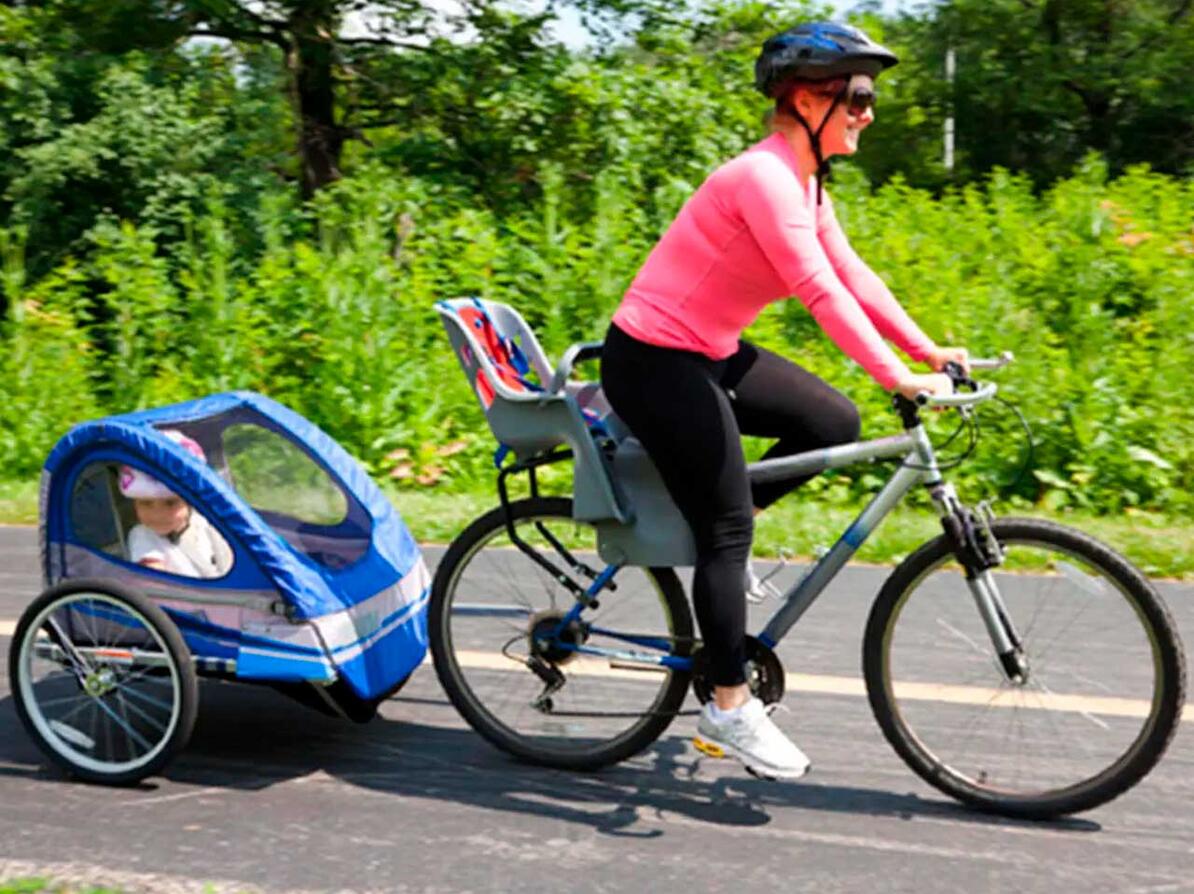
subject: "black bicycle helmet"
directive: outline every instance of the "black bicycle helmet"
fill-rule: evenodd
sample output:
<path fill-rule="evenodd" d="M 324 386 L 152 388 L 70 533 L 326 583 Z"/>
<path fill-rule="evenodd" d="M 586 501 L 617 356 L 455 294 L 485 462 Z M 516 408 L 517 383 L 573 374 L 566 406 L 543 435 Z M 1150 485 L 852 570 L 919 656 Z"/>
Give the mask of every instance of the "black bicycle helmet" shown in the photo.
<path fill-rule="evenodd" d="M 852 26 L 830 22 L 816 22 L 800 25 L 769 38 L 763 45 L 755 64 L 755 86 L 766 96 L 781 101 L 790 86 L 799 81 L 819 81 L 865 74 L 874 78 L 883 70 L 897 64 L 898 59 L 892 52 L 872 40 L 862 31 Z M 822 180 L 829 172 L 829 163 L 823 158 L 820 143 L 821 133 L 844 96 L 838 94 L 815 131 L 792 104 L 788 110 L 806 130 L 817 164 L 817 203 L 822 204 Z"/>
<path fill-rule="evenodd" d="M 769 38 L 764 44 L 755 64 L 755 85 L 767 97 L 775 98 L 781 95 L 783 88 L 798 80 L 822 80 L 858 74 L 866 74 L 874 78 L 883 70 L 897 64 L 898 59 L 891 51 L 873 41 L 862 31 L 852 26 L 830 22 L 814 22 L 800 25 Z"/>

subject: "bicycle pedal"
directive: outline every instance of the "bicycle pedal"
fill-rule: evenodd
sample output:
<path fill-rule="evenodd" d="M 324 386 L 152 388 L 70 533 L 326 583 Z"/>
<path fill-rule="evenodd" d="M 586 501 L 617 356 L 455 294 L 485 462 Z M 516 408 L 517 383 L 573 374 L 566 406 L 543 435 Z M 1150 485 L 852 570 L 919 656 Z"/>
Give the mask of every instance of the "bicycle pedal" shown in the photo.
<path fill-rule="evenodd" d="M 694 737 L 692 741 L 694 746 L 698 751 L 707 756 L 716 759 L 722 759 L 726 758 L 726 754 L 720 746 L 706 742 L 698 737 Z"/>
<path fill-rule="evenodd" d="M 778 556 L 778 562 L 775 567 L 758 580 L 761 585 L 769 584 L 770 580 L 782 572 L 789 564 L 793 554 L 790 550 L 780 548 Z"/>

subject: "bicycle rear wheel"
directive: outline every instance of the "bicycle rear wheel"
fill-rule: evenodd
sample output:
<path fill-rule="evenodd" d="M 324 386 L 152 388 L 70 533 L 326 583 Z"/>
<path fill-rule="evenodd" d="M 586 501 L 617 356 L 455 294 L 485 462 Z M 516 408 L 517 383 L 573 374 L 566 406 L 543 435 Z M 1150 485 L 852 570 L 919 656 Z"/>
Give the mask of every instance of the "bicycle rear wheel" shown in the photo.
<path fill-rule="evenodd" d="M 628 758 L 651 744 L 667 727 L 684 701 L 691 677 L 689 671 L 658 666 L 632 656 L 691 655 L 694 624 L 680 583 L 672 569 L 622 568 L 615 577 L 616 590 L 600 592 L 597 609 L 585 609 L 580 625 L 565 636 L 571 643 L 626 652 L 620 657 L 586 655 L 532 646 L 533 633 L 550 629 L 576 602 L 560 582 L 512 543 L 507 531 L 505 512 L 499 507 L 473 522 L 452 544 L 437 568 L 429 608 L 429 632 L 437 675 L 453 704 L 476 731 L 501 749 L 530 762 L 567 769 L 593 769 Z M 510 509 L 517 537 L 585 588 L 591 582 L 572 568 L 560 548 L 596 569 L 596 532 L 590 524 L 572 520 L 570 499 L 534 498 L 511 503 Z M 563 686 L 542 702 L 546 682 L 527 665 L 534 655 L 563 675 Z M 667 647 L 655 651 L 614 636 L 610 632 L 655 640 Z"/>
<path fill-rule="evenodd" d="M 888 578 L 871 611 L 864 641 L 864 669 L 871 707 L 888 740 L 913 770 L 938 789 L 968 804 L 1008 816 L 1046 818 L 1087 810 L 1111 800 L 1135 785 L 1160 760 L 1180 721 L 1184 697 L 1184 658 L 1172 618 L 1149 581 L 1123 557 L 1078 531 L 1037 519 L 995 520 L 992 531 L 1012 562 L 1030 574 L 998 572 L 992 576 L 1028 660 L 1027 677 L 1019 684 L 1007 680 L 960 568 L 944 536 L 928 542 L 905 560 Z"/>

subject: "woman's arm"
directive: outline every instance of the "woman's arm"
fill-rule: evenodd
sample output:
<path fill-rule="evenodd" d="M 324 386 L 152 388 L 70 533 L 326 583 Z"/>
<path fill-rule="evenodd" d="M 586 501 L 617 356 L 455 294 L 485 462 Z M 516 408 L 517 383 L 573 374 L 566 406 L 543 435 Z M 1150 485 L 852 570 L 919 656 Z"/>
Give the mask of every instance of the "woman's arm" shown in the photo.
<path fill-rule="evenodd" d="M 743 171 L 735 195 L 737 206 L 751 233 L 791 294 L 798 296 L 831 339 L 849 356 L 857 362 L 883 387 L 890 390 L 910 375 L 908 369 L 885 342 L 856 297 L 843 283 L 834 269 L 818 237 L 815 221 L 801 194 L 796 176 L 777 159 L 760 155 Z"/>
<path fill-rule="evenodd" d="M 930 361 L 936 349 L 935 343 L 920 329 L 895 298 L 885 283 L 857 254 L 850 245 L 834 213 L 832 204 L 826 194 L 818 227 L 818 237 L 835 272 L 857 300 L 882 335 L 899 346 L 912 359 L 918 361 Z"/>

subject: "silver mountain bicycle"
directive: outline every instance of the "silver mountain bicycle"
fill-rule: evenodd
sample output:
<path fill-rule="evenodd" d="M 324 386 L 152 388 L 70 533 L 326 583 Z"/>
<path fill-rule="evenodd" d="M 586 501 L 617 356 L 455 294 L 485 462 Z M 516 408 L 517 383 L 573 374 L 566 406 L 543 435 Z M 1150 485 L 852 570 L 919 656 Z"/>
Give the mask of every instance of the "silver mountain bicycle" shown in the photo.
<path fill-rule="evenodd" d="M 1013 817 L 1048 818 L 1094 808 L 1129 790 L 1156 765 L 1179 725 L 1184 707 L 1184 656 L 1172 617 L 1148 579 L 1124 557 L 1080 531 L 1036 518 L 995 518 L 985 504 L 969 508 L 947 481 L 919 414 L 927 406 L 968 414 L 997 393 L 994 384 L 973 382 L 954 369 L 958 392 L 949 397 L 893 400 L 905 431 L 898 435 L 750 464 L 751 479 L 764 482 L 878 459 L 897 462 L 888 482 L 828 551 L 783 595 L 777 612 L 748 643 L 750 689 L 767 704 L 782 699 L 787 681 L 775 648 L 885 516 L 914 488 L 926 487 L 944 529 L 894 568 L 873 603 L 863 639 L 863 681 L 808 677 L 819 691 L 865 694 L 885 736 L 903 760 L 929 784 L 969 805 Z M 649 746 L 681 712 L 689 688 L 704 702 L 710 695 L 692 617 L 675 567 L 694 563 L 692 536 L 641 446 L 605 410 L 598 390 L 568 379 L 574 362 L 597 355 L 599 345 L 576 345 L 552 371 L 522 317 L 501 305 L 481 306 L 495 337 L 458 310 L 465 302 L 443 302 L 439 311 L 499 441 L 515 438 L 516 459 L 498 472 L 500 505 L 466 527 L 439 563 L 431 595 L 429 630 L 437 674 L 454 705 L 481 736 L 519 758 L 553 767 L 588 770 L 624 760 Z M 536 472 L 548 463 L 573 463 L 573 499 L 540 495 Z M 507 483 L 516 475 L 528 477 L 530 496 L 511 500 Z M 1001 367 L 1005 360 L 972 362 L 975 370 Z"/>

